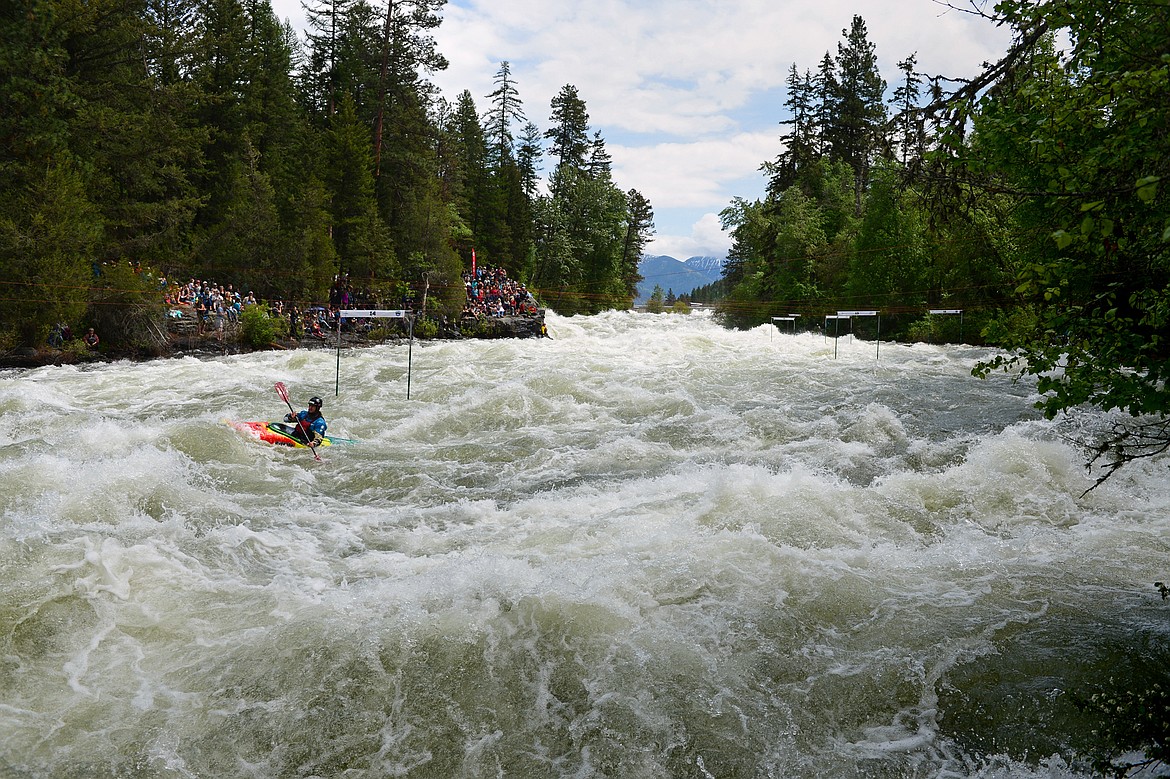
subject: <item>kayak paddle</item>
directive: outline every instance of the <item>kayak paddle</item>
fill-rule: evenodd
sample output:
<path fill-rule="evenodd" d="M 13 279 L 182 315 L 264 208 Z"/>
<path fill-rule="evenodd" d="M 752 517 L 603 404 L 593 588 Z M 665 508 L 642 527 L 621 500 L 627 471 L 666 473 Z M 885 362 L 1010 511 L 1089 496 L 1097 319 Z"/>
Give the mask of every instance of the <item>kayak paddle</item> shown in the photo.
<path fill-rule="evenodd" d="M 305 436 L 306 442 L 317 461 L 321 461 L 321 458 L 316 451 L 316 447 L 312 444 L 312 436 L 305 424 L 296 414 L 291 404 L 287 388 L 283 382 L 276 382 L 275 389 L 288 406 L 290 413 L 296 420 L 301 430 Z"/>

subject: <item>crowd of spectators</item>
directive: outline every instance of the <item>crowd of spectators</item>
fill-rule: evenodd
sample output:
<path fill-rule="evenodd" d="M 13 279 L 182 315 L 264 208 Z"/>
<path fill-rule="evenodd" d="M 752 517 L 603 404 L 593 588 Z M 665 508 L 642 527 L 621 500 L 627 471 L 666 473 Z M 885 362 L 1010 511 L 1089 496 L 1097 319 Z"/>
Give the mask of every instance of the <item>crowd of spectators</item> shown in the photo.
<path fill-rule="evenodd" d="M 504 268 L 479 266 L 474 271 L 464 271 L 463 276 L 467 300 L 463 312 L 463 317 L 495 317 L 533 315 L 539 310 L 536 301 L 523 284 L 509 278 Z"/>
<path fill-rule="evenodd" d="M 187 283 L 167 288 L 166 301 L 170 308 L 169 316 L 180 319 L 184 316 L 183 307 L 194 309 L 197 335 L 215 333 L 222 341 L 225 326 L 239 321 L 243 309 L 249 306 L 265 304 L 269 317 L 287 320 L 291 337 L 298 338 L 309 336 L 324 340 L 337 329 L 341 310 L 352 307 L 377 307 L 368 291 L 355 292 L 347 273 L 335 277 L 330 289 L 328 305 L 311 305 L 304 309 L 295 303 L 277 299 L 263 304 L 250 290 L 246 295 L 229 284 L 224 285 L 204 280 L 190 279 Z M 346 321 L 346 327 L 356 324 Z"/>
<path fill-rule="evenodd" d="M 197 336 L 213 335 L 222 342 L 229 326 L 238 323 L 244 310 L 251 306 L 264 306 L 270 316 L 288 321 L 290 336 L 298 339 L 308 335 L 324 341 L 340 327 L 347 331 L 361 332 L 376 326 L 373 319 L 341 319 L 340 310 L 385 308 L 384 302 L 367 289 L 355 289 L 347 273 L 334 277 L 326 304 L 314 304 L 303 310 L 296 304 L 278 299 L 269 302 L 258 299 L 252 291 L 245 293 L 232 285 L 191 278 L 185 283 L 169 281 L 161 275 L 156 281 L 152 273 L 144 271 L 152 283 L 157 283 L 167 308 L 167 317 L 177 320 L 193 319 Z M 539 310 L 537 302 L 523 284 L 509 278 L 503 268 L 482 265 L 461 275 L 467 297 L 460 317 L 475 319 L 536 315 Z M 50 331 L 47 341 L 51 346 L 62 348 L 75 338 L 72 328 L 66 322 L 58 322 Z M 99 337 L 92 327 L 80 339 L 91 349 L 97 349 Z M 409 293 L 401 301 L 401 308 L 411 310 L 417 308 L 420 298 Z M 95 274 L 101 276 L 111 263 L 95 264 Z M 130 260 L 132 272 L 144 273 L 143 267 Z"/>
<path fill-rule="evenodd" d="M 167 287 L 166 302 L 170 305 L 169 316 L 176 318 L 182 318 L 181 306 L 189 306 L 195 310 L 197 334 L 201 335 L 212 332 L 222 341 L 226 324 L 238 322 L 242 310 L 245 306 L 259 304 L 253 292 L 244 295 L 231 284 L 223 285 L 203 280 L 192 279 L 186 283 Z"/>
<path fill-rule="evenodd" d="M 182 319 L 184 306 L 194 309 L 197 335 L 213 334 L 222 341 L 225 326 L 238 322 L 244 307 L 263 304 L 251 291 L 244 293 L 231 285 L 193 278 L 184 284 L 164 284 L 169 316 Z M 324 340 L 341 325 L 347 329 L 372 326 L 369 321 L 341 320 L 340 311 L 344 309 L 379 308 L 378 301 L 368 290 L 356 290 L 347 274 L 339 274 L 332 282 L 327 303 L 302 309 L 297 304 L 278 299 L 265 303 L 269 317 L 288 320 L 290 336 L 294 338 L 309 336 Z M 467 296 L 461 317 L 478 318 L 535 315 L 538 311 L 538 304 L 523 284 L 509 278 L 504 268 L 479 266 L 475 271 L 465 271 L 462 276 Z M 402 307 L 411 308 L 411 299 L 404 299 Z"/>

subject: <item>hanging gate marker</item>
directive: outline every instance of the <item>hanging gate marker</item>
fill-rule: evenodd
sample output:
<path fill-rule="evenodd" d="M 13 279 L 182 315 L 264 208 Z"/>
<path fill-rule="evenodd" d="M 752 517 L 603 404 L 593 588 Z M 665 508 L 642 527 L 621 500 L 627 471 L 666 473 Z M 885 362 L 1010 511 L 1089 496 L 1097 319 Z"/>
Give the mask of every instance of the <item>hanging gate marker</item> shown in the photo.
<path fill-rule="evenodd" d="M 834 323 L 834 357 L 836 360 L 837 354 L 837 339 L 839 335 L 839 321 L 842 319 L 848 319 L 848 316 L 834 315 L 825 315 L 824 336 L 828 339 L 828 323 L 831 319 Z"/>
<path fill-rule="evenodd" d="M 963 309 L 929 309 L 928 313 L 932 315 L 958 315 L 960 323 L 959 340 L 961 344 L 963 340 Z"/>
<path fill-rule="evenodd" d="M 826 317 L 826 319 L 833 318 L 837 320 L 844 319 L 850 319 L 854 317 L 869 316 L 877 317 L 877 334 L 875 359 L 880 358 L 880 327 L 881 321 L 879 312 L 875 310 L 866 310 L 864 311 L 837 311 L 835 317 Z M 836 357 L 836 339 L 835 341 L 834 357 Z M 853 331 L 851 326 L 850 330 L 851 336 Z"/>
<path fill-rule="evenodd" d="M 339 311 L 337 338 L 337 365 L 335 381 L 335 396 L 339 394 L 339 384 L 342 320 L 349 318 L 390 318 L 405 319 L 407 323 L 409 336 L 408 349 L 408 366 L 407 399 L 410 400 L 411 372 L 413 337 L 413 317 L 408 311 L 400 309 L 391 310 L 373 309 L 348 309 Z"/>
<path fill-rule="evenodd" d="M 780 321 L 792 322 L 792 334 L 795 335 L 795 321 L 801 314 L 789 314 L 785 316 L 772 316 L 770 320 L 774 323 Z M 770 332 L 770 339 L 771 337 L 771 329 Z"/>

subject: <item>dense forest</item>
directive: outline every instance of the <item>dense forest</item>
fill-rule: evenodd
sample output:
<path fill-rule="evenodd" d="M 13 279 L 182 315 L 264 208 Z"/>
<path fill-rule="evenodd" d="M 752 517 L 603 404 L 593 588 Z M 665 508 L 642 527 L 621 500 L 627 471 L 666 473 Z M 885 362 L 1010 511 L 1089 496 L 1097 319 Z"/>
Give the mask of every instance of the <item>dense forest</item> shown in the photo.
<path fill-rule="evenodd" d="M 630 306 L 636 291 L 638 262 L 653 230 L 653 208 L 637 190 L 621 191 L 612 179 L 604 138 L 590 127 L 585 100 L 568 84 L 551 100 L 548 129 L 541 132 L 528 116 L 508 63 L 500 62 L 492 93 L 477 100 L 466 90 L 450 105 L 426 79 L 447 65 L 432 36 L 445 0 L 310 0 L 306 5 L 309 28 L 303 41 L 275 16 L 269 0 L 31 0 L 5 4 L 0 16 L 0 193 L 0 347 L 43 344 L 54 323 L 99 324 L 106 340 L 149 338 L 146 320 L 161 316 L 157 279 L 207 279 L 255 292 L 263 300 L 322 301 L 340 276 L 367 299 L 395 307 L 427 301 L 426 315 L 457 312 L 463 303 L 462 273 L 475 251 L 480 264 L 503 268 L 558 311 L 575 313 Z"/>

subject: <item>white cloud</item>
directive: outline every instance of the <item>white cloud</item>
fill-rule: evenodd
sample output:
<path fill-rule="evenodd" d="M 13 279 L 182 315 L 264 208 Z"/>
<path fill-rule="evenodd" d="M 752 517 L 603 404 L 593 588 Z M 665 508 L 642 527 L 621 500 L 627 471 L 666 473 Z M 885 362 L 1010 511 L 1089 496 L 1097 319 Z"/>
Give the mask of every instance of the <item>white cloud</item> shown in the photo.
<path fill-rule="evenodd" d="M 712 138 L 687 143 L 672 141 L 642 146 L 624 145 L 607 146 L 613 159 L 613 176 L 618 185 L 626 189 L 638 189 L 656 209 L 710 207 L 717 202 L 722 209 L 737 193 L 728 188 L 730 184 L 755 171 L 763 160 L 775 156 L 778 144 L 776 133 L 770 131 L 757 133 L 741 133 L 723 138 Z"/>
<path fill-rule="evenodd" d="M 731 239 L 722 229 L 718 214 L 706 213 L 698 221 L 693 224 L 689 235 L 670 235 L 656 236 L 647 247 L 647 253 L 670 256 L 682 260 L 695 256 L 725 256 L 731 245 Z"/>
<path fill-rule="evenodd" d="M 599 0 L 585 5 L 574 0 L 500 3 L 496 0 L 470 0 L 448 3 L 443 26 L 435 34 L 452 67 L 435 78 L 445 92 L 455 94 L 467 87 L 478 100 L 491 91 L 491 79 L 500 60 L 509 60 L 532 119 L 547 113 L 549 102 L 563 84 L 575 84 L 586 101 L 595 124 L 603 128 L 684 135 L 735 128 L 729 113 L 746 104 L 754 93 L 782 86 L 792 62 L 800 69 L 815 69 L 825 52 L 834 53 L 857 8 L 857 3 L 831 0 L 815 3 L 766 0 L 681 1 L 677 0 Z M 888 81 L 896 78 L 897 62 L 916 50 L 922 69 L 968 75 L 983 60 L 997 56 L 1007 42 L 1007 33 L 969 15 L 953 11 L 932 0 L 870 0 L 861 11 Z"/>

